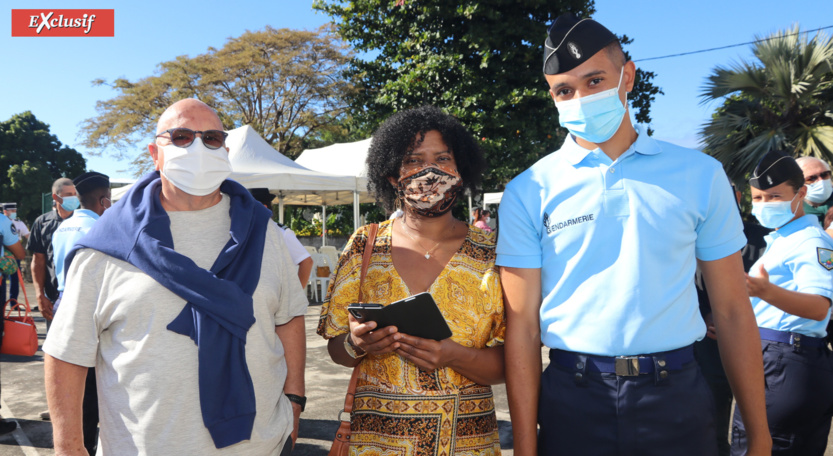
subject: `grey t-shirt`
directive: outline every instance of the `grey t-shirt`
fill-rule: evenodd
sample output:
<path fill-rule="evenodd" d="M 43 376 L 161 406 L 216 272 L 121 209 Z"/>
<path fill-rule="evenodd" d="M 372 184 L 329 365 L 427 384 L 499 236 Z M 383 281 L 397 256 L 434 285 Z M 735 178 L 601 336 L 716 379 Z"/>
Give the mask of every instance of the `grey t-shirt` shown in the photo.
<path fill-rule="evenodd" d="M 283 348 L 274 327 L 306 313 L 307 301 L 297 279 L 281 233 L 270 223 L 267 231 L 260 278 L 254 297 L 254 314 L 256 321 L 247 334 L 246 359 L 255 390 L 257 412 L 250 440 L 217 450 L 202 420 L 198 387 L 198 366 L 197 345 L 188 337 L 169 331 L 166 327 L 182 310 L 186 302 L 130 264 L 90 249 L 80 250 L 69 269 L 61 305 L 43 347 L 44 352 L 66 362 L 96 368 L 101 424 L 99 455 L 277 455 L 293 427 L 292 406 L 282 393 L 287 372 Z M 201 211 L 169 212 L 175 250 L 193 260 L 200 268 L 210 268 L 230 237 L 229 198 L 223 194 L 222 202 Z"/>

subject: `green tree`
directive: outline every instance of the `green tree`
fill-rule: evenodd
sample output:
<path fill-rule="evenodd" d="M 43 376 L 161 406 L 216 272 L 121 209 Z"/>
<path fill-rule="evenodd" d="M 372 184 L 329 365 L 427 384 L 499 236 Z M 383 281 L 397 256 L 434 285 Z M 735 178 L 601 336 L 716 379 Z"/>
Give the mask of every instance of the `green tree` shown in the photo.
<path fill-rule="evenodd" d="M 485 189 L 496 189 L 543 156 L 559 147 L 567 133 L 560 126 L 542 73 L 543 45 L 548 24 L 560 14 L 570 12 L 589 17 L 594 11 L 593 0 L 468 0 L 458 1 L 436 0 L 315 0 L 313 6 L 333 17 L 340 35 L 362 55 L 352 60 L 349 72 L 358 89 L 351 98 L 352 116 L 366 135 L 394 112 L 426 104 L 438 106 L 456 117 L 480 139 L 492 167 L 485 181 Z M 630 97 L 639 122 L 650 122 L 649 104 L 660 91 L 650 83 L 654 74 L 639 71 L 636 88 Z"/>
<path fill-rule="evenodd" d="M 774 148 L 783 150 L 796 157 L 810 155 L 833 163 L 833 40 L 821 32 L 808 40 L 807 34 L 799 34 L 799 26 L 786 31 L 780 31 L 753 45 L 752 49 L 755 60 L 715 67 L 708 78 L 701 95 L 703 102 L 724 99 L 722 104 L 700 131 L 706 145 L 705 151 L 722 162 L 732 180 L 744 180 L 766 152 Z"/>
<path fill-rule="evenodd" d="M 119 158 L 134 158 L 133 165 L 138 174 L 150 168 L 150 160 L 146 153 L 135 154 L 136 146 L 152 137 L 159 117 L 168 106 L 181 98 L 197 97 L 217 110 L 226 130 L 249 124 L 281 153 L 293 157 L 302 150 L 302 143 L 307 136 L 330 128 L 331 121 L 346 110 L 345 96 L 350 93 L 351 87 L 341 75 L 352 54 L 327 25 L 315 31 L 267 28 L 257 32 L 247 32 L 236 38 L 230 38 L 221 49 L 209 48 L 207 52 L 196 57 L 180 56 L 171 61 L 161 63 L 156 74 L 134 82 L 118 78 L 109 85 L 119 91 L 118 97 L 96 103 L 98 115 L 82 122 L 84 145 L 100 152 L 108 148 Z M 95 80 L 94 84 L 109 84 L 103 80 Z"/>
<path fill-rule="evenodd" d="M 19 206 L 18 213 L 20 218 L 30 223 L 41 214 L 41 193 L 51 192 L 52 181 L 61 177 L 74 177 L 84 172 L 86 164 L 85 160 L 79 152 L 62 144 L 57 137 L 49 132 L 49 126 L 36 118 L 29 110 L 12 116 L 9 120 L 0 123 L 0 171 L 3 177 L 0 181 L 0 202 L 17 202 Z"/>

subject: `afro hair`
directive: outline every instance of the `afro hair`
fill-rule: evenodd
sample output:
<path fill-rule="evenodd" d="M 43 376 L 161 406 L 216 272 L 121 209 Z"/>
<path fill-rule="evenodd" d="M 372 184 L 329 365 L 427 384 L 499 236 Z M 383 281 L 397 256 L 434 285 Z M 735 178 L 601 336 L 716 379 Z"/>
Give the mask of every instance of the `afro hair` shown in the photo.
<path fill-rule="evenodd" d="M 368 189 L 384 206 L 388 211 L 393 211 L 398 194 L 396 189 L 388 180 L 391 176 L 397 181 L 404 158 L 421 144 L 427 132 L 437 131 L 454 156 L 458 171 L 462 179 L 462 188 L 467 189 L 473 194 L 479 191 L 486 165 L 482 152 L 472 135 L 452 116 L 433 106 L 424 106 L 397 113 L 385 120 L 374 133 L 367 157 Z"/>

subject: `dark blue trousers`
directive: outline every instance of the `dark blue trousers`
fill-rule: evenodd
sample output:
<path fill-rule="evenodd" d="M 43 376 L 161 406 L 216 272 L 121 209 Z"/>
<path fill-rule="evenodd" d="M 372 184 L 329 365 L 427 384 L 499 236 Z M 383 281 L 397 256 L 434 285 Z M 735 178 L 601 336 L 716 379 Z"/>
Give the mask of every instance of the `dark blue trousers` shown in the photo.
<path fill-rule="evenodd" d="M 800 347 L 784 343 L 762 340 L 762 345 L 766 391 L 767 419 L 773 443 L 772 455 L 824 456 L 833 414 L 833 356 L 827 347 L 816 348 Z M 746 455 L 748 444 L 743 420 L 736 408 L 732 430 L 732 456 Z"/>
<path fill-rule="evenodd" d="M 716 407 L 715 412 L 716 436 L 719 456 L 730 456 L 730 448 L 729 434 L 732 414 L 733 393 L 724 369 L 716 341 L 707 337 L 694 344 L 695 357 L 712 392 Z"/>
<path fill-rule="evenodd" d="M 612 373 L 593 372 L 586 369 L 586 363 L 577 363 L 571 369 L 552 362 L 543 373 L 539 406 L 539 455 L 592 456 L 717 456 L 717 450 L 714 422 L 714 404 L 711 392 L 696 362 L 692 361 L 662 377 L 655 372 L 632 377 L 618 376 Z"/>

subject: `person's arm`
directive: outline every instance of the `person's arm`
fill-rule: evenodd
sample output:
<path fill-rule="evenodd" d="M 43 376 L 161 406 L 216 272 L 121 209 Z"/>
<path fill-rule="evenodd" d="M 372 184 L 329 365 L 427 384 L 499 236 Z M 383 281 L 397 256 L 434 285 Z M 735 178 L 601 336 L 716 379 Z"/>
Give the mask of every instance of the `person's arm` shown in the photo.
<path fill-rule="evenodd" d="M 542 300 L 541 291 L 541 270 L 536 268 L 521 268 L 501 267 L 501 278 L 506 308 L 505 364 L 507 393 L 512 424 L 514 444 L 514 455 L 519 456 L 537 456 L 537 425 L 538 405 L 542 367 L 539 313 Z"/>
<path fill-rule="evenodd" d="M 55 456 L 77 456 L 88 455 L 83 442 L 82 419 L 82 405 L 84 393 L 84 387 L 88 368 L 62 361 L 45 353 L 44 366 L 45 386 L 48 405 L 52 424 Z"/>
<path fill-rule="evenodd" d="M 491 385 L 503 383 L 505 379 L 504 371 L 504 350 L 503 346 L 480 348 L 465 347 L 449 338 L 439 341 L 417 337 L 400 333 L 400 347 L 396 350 L 398 354 L 425 370 L 432 370 L 445 367 L 449 367 L 473 381 L 482 385 Z"/>
<path fill-rule="evenodd" d="M 284 393 L 305 396 L 305 377 L 306 345 L 304 316 L 302 315 L 294 318 L 285 324 L 276 326 L 275 330 L 284 348 L 287 371 L 287 375 L 284 387 Z M 294 444 L 298 436 L 301 408 L 299 404 L 292 402 L 294 424 L 291 436 Z"/>
<path fill-rule="evenodd" d="M 298 277 L 301 283 L 301 287 L 306 287 L 310 277 L 311 271 L 313 265 L 313 261 L 311 257 L 307 257 L 298 264 Z"/>
<path fill-rule="evenodd" d="M 756 297 L 790 314 L 817 321 L 825 320 L 830 306 L 830 300 L 820 295 L 787 290 L 770 282 L 769 275 L 763 265 L 759 264 L 757 276 L 746 275 L 746 283 L 749 296 Z"/>
<path fill-rule="evenodd" d="M 35 288 L 35 294 L 40 311 L 47 320 L 53 320 L 53 304 L 45 294 L 44 290 L 47 278 L 47 254 L 34 252 L 32 260 L 31 269 L 32 277 Z"/>
<path fill-rule="evenodd" d="M 712 261 L 699 261 L 705 280 L 710 300 L 720 354 L 729 382 L 735 397 L 748 434 L 749 448 L 747 455 L 752 456 L 770 455 L 772 443 L 767 423 L 765 397 L 765 389 L 762 354 L 757 325 L 746 290 L 741 256 L 739 252 L 727 257 Z"/>
<path fill-rule="evenodd" d="M 11 245 L 5 246 L 5 248 L 12 252 L 12 253 L 16 259 L 21 260 L 25 258 L 25 252 L 20 241 L 19 241 Z"/>
<path fill-rule="evenodd" d="M 24 238 L 28 239 L 29 235 L 30 235 L 30 231 L 26 226 L 23 222 L 20 223 L 16 225 L 19 235 Z"/>

